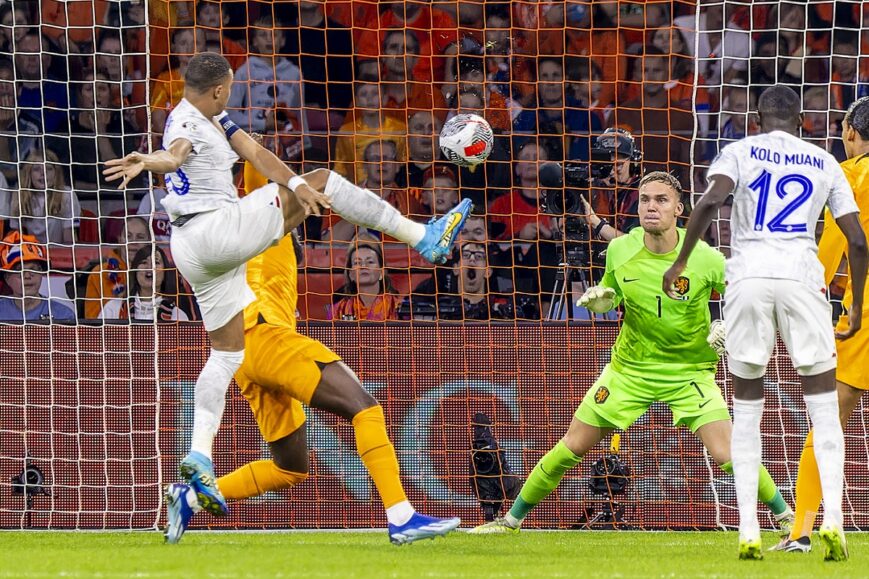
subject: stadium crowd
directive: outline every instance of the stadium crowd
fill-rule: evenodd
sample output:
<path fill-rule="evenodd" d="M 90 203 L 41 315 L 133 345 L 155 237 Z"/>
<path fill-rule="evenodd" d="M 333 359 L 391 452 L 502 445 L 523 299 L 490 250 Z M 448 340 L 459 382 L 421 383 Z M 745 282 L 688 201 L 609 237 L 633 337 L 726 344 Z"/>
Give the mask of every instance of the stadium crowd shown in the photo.
<path fill-rule="evenodd" d="M 702 189 L 703 169 L 723 146 L 758 130 L 752 110 L 762 89 L 779 81 L 800 90 L 806 112 L 803 134 L 842 158 L 839 130 L 844 109 L 869 88 L 869 34 L 869 4 L 790 1 L 746 4 L 699 1 L 680 1 L 402 1 L 185 1 L 75 2 L 0 2 L 0 231 L 3 237 L 0 319 L 196 321 L 198 312 L 187 283 L 175 272 L 167 246 L 171 227 L 160 207 L 163 177 L 140 179 L 122 192 L 104 183 L 101 163 L 133 151 L 159 147 L 166 115 L 181 100 L 186 62 L 198 51 L 222 52 L 236 71 L 228 111 L 238 126 L 261 135 L 265 144 L 299 172 L 326 166 L 383 197 L 411 219 L 426 221 L 467 196 L 476 204 L 451 263 L 434 269 L 410 258 L 406 249 L 330 215 L 309 218 L 300 232 L 307 248 L 299 285 L 301 318 L 347 320 L 434 319 L 457 320 L 583 318 L 589 313 L 572 309 L 552 314 L 561 262 L 568 262 L 572 291 L 600 277 L 607 242 L 636 226 L 637 183 L 642 173 L 662 169 L 678 177 L 687 195 Z M 489 161 L 473 170 L 445 163 L 436 141 L 443 123 L 462 111 L 484 115 L 497 135 Z M 607 169 L 582 187 L 582 201 L 564 216 L 545 204 L 538 168 L 549 160 L 587 165 L 593 160 Z M 727 204 L 707 240 L 726 252 L 729 240 Z M 625 131 L 607 142 L 597 138 L 614 127 Z M 238 165 L 239 190 L 244 191 L 244 169 Z"/>

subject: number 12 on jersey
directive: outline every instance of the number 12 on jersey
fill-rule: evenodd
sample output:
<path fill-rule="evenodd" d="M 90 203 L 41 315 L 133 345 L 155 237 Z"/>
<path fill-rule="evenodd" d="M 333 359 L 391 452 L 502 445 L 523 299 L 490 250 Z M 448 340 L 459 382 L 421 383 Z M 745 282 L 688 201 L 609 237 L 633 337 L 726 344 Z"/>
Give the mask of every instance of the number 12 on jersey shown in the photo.
<path fill-rule="evenodd" d="M 783 221 L 810 199 L 813 191 L 813 184 L 806 176 L 795 174 L 788 174 L 779 179 L 775 186 L 775 193 L 781 200 L 788 196 L 785 187 L 791 183 L 795 183 L 801 188 L 796 197 L 792 200 L 765 224 L 770 232 L 807 232 L 807 223 L 787 224 Z M 767 206 L 770 192 L 773 186 L 772 181 L 773 176 L 765 168 L 760 175 L 747 186 L 758 193 L 757 209 L 754 224 L 754 231 L 762 231 L 765 223 Z"/>

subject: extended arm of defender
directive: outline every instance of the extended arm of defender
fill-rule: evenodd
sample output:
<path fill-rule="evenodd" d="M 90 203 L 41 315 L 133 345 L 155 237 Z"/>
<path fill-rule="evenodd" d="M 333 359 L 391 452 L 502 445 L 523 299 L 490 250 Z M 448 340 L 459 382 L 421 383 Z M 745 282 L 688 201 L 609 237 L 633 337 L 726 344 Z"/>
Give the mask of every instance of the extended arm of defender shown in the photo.
<path fill-rule="evenodd" d="M 122 158 L 109 160 L 105 164 L 107 168 L 103 172 L 109 182 L 119 179 L 123 179 L 117 189 L 124 189 L 129 182 L 144 171 L 148 171 L 159 174 L 165 174 L 174 172 L 185 162 L 192 150 L 192 143 L 185 139 L 175 139 L 167 150 L 161 150 L 148 154 L 134 152 Z"/>
<path fill-rule="evenodd" d="M 719 209 L 733 190 L 735 183 L 731 178 L 723 175 L 714 175 L 707 189 L 695 207 L 690 217 L 682 248 L 675 262 L 665 273 L 662 286 L 663 291 L 673 299 L 682 299 L 673 287 L 674 282 L 686 267 L 688 258 L 704 232 L 708 229 Z"/>
<path fill-rule="evenodd" d="M 837 333 L 837 338 L 842 340 L 850 338 L 862 328 L 862 312 L 864 300 L 864 290 L 867 274 L 867 263 L 869 263 L 869 251 L 865 234 L 861 226 L 858 213 L 849 213 L 838 218 L 836 222 L 848 241 L 848 261 L 851 279 L 853 300 L 848 314 L 849 318 L 849 327 L 847 331 L 842 333 Z"/>
<path fill-rule="evenodd" d="M 220 121 L 231 145 L 241 158 L 250 162 L 257 171 L 271 181 L 288 187 L 308 214 L 320 215 L 320 208 L 330 208 L 330 203 L 325 194 L 312 188 L 292 171 L 273 153 L 256 142 L 252 137 L 229 120 L 228 116 L 225 112 Z M 294 184 L 290 182 L 297 178 L 301 181 Z"/>

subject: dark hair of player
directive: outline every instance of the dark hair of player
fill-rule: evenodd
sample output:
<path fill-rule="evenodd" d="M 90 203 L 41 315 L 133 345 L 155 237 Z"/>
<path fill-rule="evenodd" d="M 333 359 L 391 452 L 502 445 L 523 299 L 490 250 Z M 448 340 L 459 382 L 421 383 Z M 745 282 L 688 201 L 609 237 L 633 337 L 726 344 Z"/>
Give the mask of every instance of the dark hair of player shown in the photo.
<path fill-rule="evenodd" d="M 865 96 L 852 103 L 845 114 L 844 121 L 858 133 L 863 140 L 869 141 L 869 96 Z"/>
<path fill-rule="evenodd" d="M 768 88 L 763 92 L 758 100 L 757 109 L 761 119 L 761 124 L 770 128 L 779 128 L 783 125 L 793 125 L 793 129 L 800 125 L 801 101 L 799 95 L 789 86 L 778 84 Z"/>
<path fill-rule="evenodd" d="M 188 65 L 184 80 L 187 88 L 199 93 L 204 93 L 210 89 L 223 83 L 231 72 L 231 68 L 229 62 L 220 54 L 208 52 L 203 52 L 193 56 Z"/>

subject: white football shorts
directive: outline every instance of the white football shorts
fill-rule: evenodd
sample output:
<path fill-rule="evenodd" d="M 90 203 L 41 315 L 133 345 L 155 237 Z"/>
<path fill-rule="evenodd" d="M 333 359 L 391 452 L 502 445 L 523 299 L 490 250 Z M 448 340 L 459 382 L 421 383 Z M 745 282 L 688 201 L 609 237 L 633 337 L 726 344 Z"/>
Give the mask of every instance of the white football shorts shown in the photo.
<path fill-rule="evenodd" d="M 745 379 L 757 378 L 763 375 L 776 344 L 777 329 L 799 375 L 812 376 L 834 369 L 837 362 L 831 307 L 827 299 L 825 288 L 813 288 L 808 284 L 795 280 L 763 278 L 746 278 L 728 285 L 725 297 L 724 316 L 727 330 L 726 347 L 730 372 Z"/>
<path fill-rule="evenodd" d="M 278 242 L 284 234 L 284 223 L 277 183 L 270 183 L 246 195 L 237 203 L 197 215 L 182 226 L 172 228 L 170 242 L 173 260 L 180 272 L 192 287 L 203 318 L 205 329 L 211 331 L 221 328 L 256 298 L 246 281 L 246 262 Z"/>

